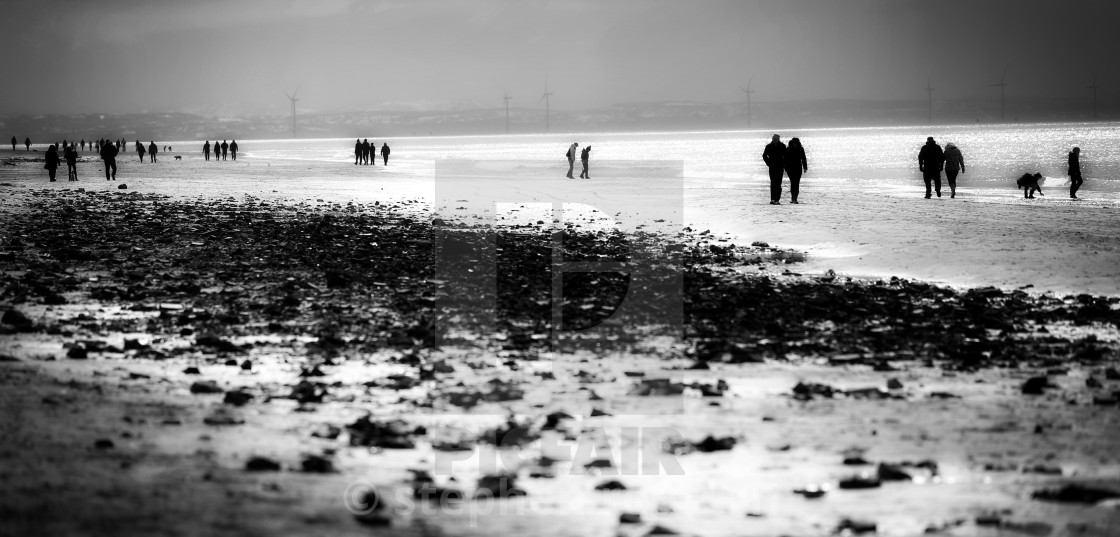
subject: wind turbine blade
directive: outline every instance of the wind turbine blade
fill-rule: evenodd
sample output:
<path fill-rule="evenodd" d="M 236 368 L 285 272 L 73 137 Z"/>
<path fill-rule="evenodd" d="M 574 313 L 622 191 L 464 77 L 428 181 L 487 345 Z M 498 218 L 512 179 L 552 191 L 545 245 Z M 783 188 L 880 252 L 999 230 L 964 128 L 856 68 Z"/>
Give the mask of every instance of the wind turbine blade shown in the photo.
<path fill-rule="evenodd" d="M 544 100 L 548 95 L 547 92 L 544 95 L 543 93 L 541 97 L 538 101 L 538 104 Z"/>

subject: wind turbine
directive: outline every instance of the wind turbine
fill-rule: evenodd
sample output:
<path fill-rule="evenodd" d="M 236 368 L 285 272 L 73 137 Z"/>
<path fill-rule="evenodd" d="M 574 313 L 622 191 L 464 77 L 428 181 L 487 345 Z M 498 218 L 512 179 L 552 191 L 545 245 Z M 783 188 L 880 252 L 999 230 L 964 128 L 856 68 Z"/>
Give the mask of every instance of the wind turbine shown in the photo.
<path fill-rule="evenodd" d="M 506 92 L 503 98 L 505 107 L 506 123 L 506 132 L 508 135 L 510 131 L 509 126 L 509 101 L 514 98 Z"/>
<path fill-rule="evenodd" d="M 292 138 L 296 138 L 296 103 L 299 99 L 296 96 L 301 86 L 302 85 L 298 85 L 295 91 L 291 95 L 286 94 L 291 103 L 292 127 Z"/>
<path fill-rule="evenodd" d="M 1093 94 L 1093 118 L 1094 120 L 1098 118 L 1097 107 L 1097 91 L 1099 87 L 1097 83 L 1097 74 L 1094 75 L 1093 83 L 1089 86 L 1087 88 L 1092 90 Z"/>
<path fill-rule="evenodd" d="M 751 126 L 751 94 L 755 91 L 750 87 L 753 83 L 753 74 L 750 79 L 746 88 L 740 87 L 741 91 L 743 91 L 745 95 L 747 107 L 747 127 L 750 128 Z"/>
<path fill-rule="evenodd" d="M 1007 70 L 1005 67 L 1000 83 L 994 84 L 989 85 L 995 87 L 1000 87 L 1001 95 L 1001 121 L 1005 121 L 1005 88 L 1007 84 L 1005 80 Z"/>
<path fill-rule="evenodd" d="M 546 132 L 549 132 L 550 128 L 549 118 L 550 114 L 550 97 L 554 93 L 548 91 L 548 79 L 546 75 L 545 90 L 541 98 L 538 102 L 538 104 L 542 101 L 544 101 L 546 105 Z"/>
<path fill-rule="evenodd" d="M 931 126 L 932 124 L 932 93 L 934 89 L 931 84 L 931 77 L 927 79 L 927 86 L 926 90 L 928 99 L 928 121 Z"/>

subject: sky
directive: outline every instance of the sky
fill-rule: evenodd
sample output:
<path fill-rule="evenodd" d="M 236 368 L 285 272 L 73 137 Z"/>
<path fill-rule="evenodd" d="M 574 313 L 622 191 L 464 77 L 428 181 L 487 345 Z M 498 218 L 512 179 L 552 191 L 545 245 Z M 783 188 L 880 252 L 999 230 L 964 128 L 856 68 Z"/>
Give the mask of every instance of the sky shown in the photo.
<path fill-rule="evenodd" d="M 299 109 L 319 112 L 400 107 L 501 107 L 504 92 L 514 97 L 511 106 L 538 107 L 547 80 L 554 110 L 578 110 L 624 103 L 672 101 L 739 102 L 745 97 L 738 87 L 751 84 L 756 102 L 830 99 L 925 100 L 927 81 L 935 88 L 934 99 L 998 97 L 997 83 L 1006 69 L 1008 97 L 1077 98 L 1092 95 L 1087 87 L 1096 79 L 1102 99 L 1120 95 L 1120 74 L 1112 56 L 1120 49 L 1120 33 L 1113 28 L 1120 15 L 1120 3 L 1113 0 L 744 0 L 740 1 L 594 0 L 545 1 L 541 0 L 53 0 L 49 2 L 4 2 L 0 27 L 1 51 L 0 114 L 188 112 L 225 115 L 284 114 L 290 107 L 286 94 L 298 89 Z"/>

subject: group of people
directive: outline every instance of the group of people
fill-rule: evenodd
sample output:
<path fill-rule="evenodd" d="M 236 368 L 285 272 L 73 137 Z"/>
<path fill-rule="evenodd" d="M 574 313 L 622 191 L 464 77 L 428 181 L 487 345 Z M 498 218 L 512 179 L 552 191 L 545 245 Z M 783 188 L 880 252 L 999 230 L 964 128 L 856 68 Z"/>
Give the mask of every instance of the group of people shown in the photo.
<path fill-rule="evenodd" d="M 589 172 L 589 155 L 592 147 L 588 144 L 579 154 L 582 166 L 582 170 L 579 177 L 586 179 L 590 179 Z M 566 175 L 567 178 L 574 179 L 573 174 L 576 155 L 579 143 L 574 143 L 569 146 L 566 156 L 569 164 L 569 169 Z"/>
<path fill-rule="evenodd" d="M 212 147 L 215 158 L 215 161 L 220 160 L 227 160 L 227 157 L 231 157 L 234 161 L 237 159 L 238 145 L 235 139 L 231 143 L 227 143 L 225 140 L 220 144 L 215 140 L 213 147 L 207 139 L 203 146 L 203 153 L 206 161 L 210 160 L 211 151 Z"/>
<path fill-rule="evenodd" d="M 934 187 L 937 196 L 941 198 L 941 183 L 940 172 L 945 170 L 947 181 L 951 190 L 951 197 L 955 198 L 957 174 L 965 172 L 964 160 L 959 149 L 952 143 L 948 143 L 943 150 L 932 137 L 928 137 L 926 144 L 920 149 L 918 157 L 919 169 L 922 173 L 926 188 L 925 199 L 931 199 L 931 182 Z M 1080 168 L 1080 147 L 1073 147 L 1068 156 L 1068 166 L 1067 173 L 1070 178 L 1069 198 L 1078 199 L 1076 194 L 1084 182 Z M 1039 182 L 1044 177 L 1038 172 L 1023 174 L 1016 182 L 1017 187 L 1023 190 L 1025 199 L 1033 199 L 1036 192 L 1040 195 L 1044 195 Z"/>
<path fill-rule="evenodd" d="M 356 140 L 354 149 L 355 159 L 355 165 L 374 165 L 376 160 L 377 154 L 376 143 L 370 143 L 367 138 L 363 140 Z M 386 165 L 390 154 L 390 148 L 387 143 L 383 143 L 380 152 L 383 159 L 383 165 Z"/>
<path fill-rule="evenodd" d="M 802 174 L 808 170 L 806 155 L 798 137 L 791 138 L 788 146 L 782 143 L 780 135 L 774 134 L 771 141 L 764 149 L 762 157 L 768 168 L 770 183 L 770 205 L 779 205 L 782 192 L 783 175 L 789 176 L 791 203 L 798 204 L 799 184 Z"/>
<path fill-rule="evenodd" d="M 50 182 L 56 182 L 56 170 L 64 159 L 68 168 L 68 181 L 77 181 L 77 171 L 76 166 L 77 158 L 77 150 L 74 144 L 71 143 L 63 147 L 63 157 L 58 156 L 58 145 L 52 144 L 48 147 L 45 158 L 45 164 L 44 168 L 48 170 Z"/>

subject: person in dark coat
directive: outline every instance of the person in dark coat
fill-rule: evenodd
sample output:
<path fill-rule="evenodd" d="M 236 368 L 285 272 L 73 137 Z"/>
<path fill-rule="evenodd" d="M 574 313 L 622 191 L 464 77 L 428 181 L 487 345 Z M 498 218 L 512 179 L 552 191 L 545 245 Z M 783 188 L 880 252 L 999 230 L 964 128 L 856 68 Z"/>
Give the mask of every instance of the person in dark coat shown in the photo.
<path fill-rule="evenodd" d="M 791 204 L 798 204 L 799 186 L 800 179 L 802 175 L 807 169 L 807 161 L 804 149 L 798 137 L 793 137 L 790 141 L 788 146 L 784 154 L 784 170 L 790 181 Z"/>
<path fill-rule="evenodd" d="M 383 165 L 387 165 L 387 161 L 389 157 L 390 153 L 390 149 L 387 143 L 383 143 L 382 149 L 381 150 L 381 154 L 383 158 Z"/>
<path fill-rule="evenodd" d="M 918 156 L 919 168 L 923 174 L 926 190 L 925 199 L 931 199 L 931 183 L 934 183 L 937 196 L 941 198 L 941 180 L 940 176 L 944 163 L 944 153 L 941 147 L 935 142 L 933 137 L 928 137 L 926 143 L 920 151 Z"/>
<path fill-rule="evenodd" d="M 951 198 L 955 198 L 956 182 L 957 174 L 965 172 L 965 166 L 961 152 L 954 143 L 947 143 L 944 150 L 944 169 L 947 181 L 951 190 Z"/>
<path fill-rule="evenodd" d="M 14 135 L 11 139 L 12 150 L 15 151 L 18 142 L 16 137 Z"/>
<path fill-rule="evenodd" d="M 154 163 L 157 162 L 157 154 L 159 150 L 158 146 L 153 142 L 155 141 L 151 141 L 148 147 L 148 151 L 150 163 Z"/>
<path fill-rule="evenodd" d="M 26 151 L 30 151 L 30 149 L 31 141 L 29 137 L 26 137 L 24 142 L 26 150 Z"/>
<path fill-rule="evenodd" d="M 211 147 L 208 140 L 205 142 L 203 147 L 204 157 L 205 160 L 208 161 L 210 160 L 210 151 Z"/>
<path fill-rule="evenodd" d="M 369 160 L 369 164 L 375 166 L 376 164 L 377 153 L 377 149 L 376 142 L 370 142 Z"/>
<path fill-rule="evenodd" d="M 363 139 L 361 146 L 361 158 L 360 160 L 362 165 L 368 165 L 371 159 L 371 153 L 372 149 L 367 139 Z M 376 156 L 374 153 L 373 157 L 375 160 Z"/>
<path fill-rule="evenodd" d="M 1017 181 L 1018 188 L 1022 188 L 1024 191 L 1024 199 L 1033 199 L 1035 191 L 1039 193 L 1039 195 L 1044 195 L 1038 182 L 1043 178 L 1040 173 L 1031 174 L 1027 173 L 1020 177 Z"/>
<path fill-rule="evenodd" d="M 145 146 L 137 140 L 135 144 L 135 148 L 139 158 L 139 160 L 142 164 L 146 151 Z"/>
<path fill-rule="evenodd" d="M 52 144 L 48 148 L 45 157 L 45 164 L 44 168 L 48 170 L 50 182 L 56 182 L 56 171 L 61 161 L 57 151 L 57 146 Z"/>
<path fill-rule="evenodd" d="M 221 145 L 222 153 L 222 160 L 227 160 L 228 156 L 229 145 L 224 139 Z"/>
<path fill-rule="evenodd" d="M 117 166 L 115 158 L 118 154 L 117 148 L 112 143 L 104 143 L 100 149 L 100 155 L 105 164 L 105 168 L 106 180 L 115 180 L 115 175 L 117 170 Z"/>
<path fill-rule="evenodd" d="M 235 139 L 230 143 L 229 147 L 232 159 L 232 160 L 236 160 L 237 156 L 238 146 Z"/>
<path fill-rule="evenodd" d="M 355 165 L 358 165 L 360 163 L 362 156 L 362 143 L 360 139 L 356 139 L 356 142 L 354 147 L 355 161 Z"/>
<path fill-rule="evenodd" d="M 589 155 L 591 148 L 590 144 L 581 151 L 580 159 L 582 166 L 582 170 L 580 176 L 580 178 L 590 179 L 589 174 Z"/>
<path fill-rule="evenodd" d="M 78 156 L 77 150 L 75 144 L 71 143 L 64 151 L 64 159 L 66 162 L 68 169 L 68 181 L 75 182 L 78 180 L 76 168 L 76 164 Z"/>
<path fill-rule="evenodd" d="M 1070 199 L 1078 199 L 1076 195 L 1077 190 L 1081 187 L 1084 182 L 1082 178 L 1079 161 L 1079 155 L 1080 151 L 1079 147 L 1074 147 L 1068 155 L 1068 174 L 1070 177 Z"/>
<path fill-rule="evenodd" d="M 765 148 L 762 157 L 769 169 L 771 206 L 780 204 L 781 186 L 784 170 L 786 146 L 781 142 L 779 134 L 774 134 L 771 141 Z"/>

